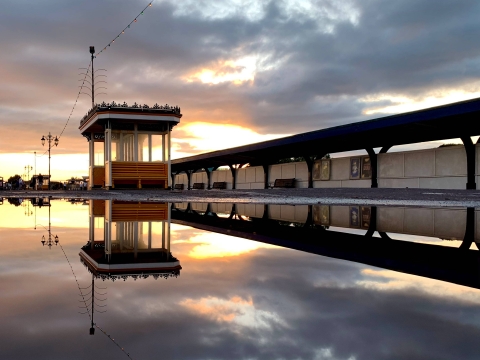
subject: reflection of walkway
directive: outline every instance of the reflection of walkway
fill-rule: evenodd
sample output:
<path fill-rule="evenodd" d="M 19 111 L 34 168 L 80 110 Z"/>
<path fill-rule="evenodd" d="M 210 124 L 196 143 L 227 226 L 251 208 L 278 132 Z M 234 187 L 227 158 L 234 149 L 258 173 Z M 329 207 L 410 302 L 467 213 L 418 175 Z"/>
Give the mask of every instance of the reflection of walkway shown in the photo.
<path fill-rule="evenodd" d="M 376 207 L 371 208 L 371 221 L 365 235 L 360 235 L 328 230 L 323 226 L 313 224 L 311 215 L 302 226 L 288 226 L 279 221 L 266 218 L 256 218 L 252 217 L 247 221 L 233 214 L 228 217 L 220 217 L 208 209 L 202 214 L 191 210 L 190 205 L 185 211 L 172 209 L 172 222 L 178 224 L 227 235 L 234 236 L 325 256 L 357 262 L 392 270 L 440 280 L 480 289 L 480 272 L 478 266 L 480 262 L 480 252 L 475 250 L 468 250 L 473 240 L 474 228 L 474 210 L 469 208 L 467 212 L 466 227 L 464 244 L 460 249 L 448 247 L 394 240 L 385 233 L 380 232 L 381 238 L 372 237 L 376 229 Z"/>

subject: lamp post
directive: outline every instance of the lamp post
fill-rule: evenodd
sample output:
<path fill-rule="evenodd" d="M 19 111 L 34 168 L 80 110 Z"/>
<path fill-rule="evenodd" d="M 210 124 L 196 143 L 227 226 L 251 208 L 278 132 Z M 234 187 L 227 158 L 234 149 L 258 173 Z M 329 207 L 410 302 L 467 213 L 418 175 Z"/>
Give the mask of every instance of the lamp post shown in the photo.
<path fill-rule="evenodd" d="M 58 145 L 59 141 L 58 137 L 56 135 L 55 138 L 50 133 L 45 137 L 46 136 L 42 136 L 41 143 L 42 141 L 42 146 L 44 146 L 46 141 L 48 142 L 48 148 L 49 158 L 48 156 L 49 162 L 49 168 L 48 173 L 49 177 L 48 182 L 49 180 L 48 189 L 49 190 L 51 190 L 51 182 L 50 165 L 51 153 L 52 143 L 56 146 Z"/>
<path fill-rule="evenodd" d="M 30 171 L 34 169 L 33 168 L 31 165 L 26 165 L 24 168 L 26 172 L 26 176 L 25 180 L 29 181 L 30 183 Z"/>

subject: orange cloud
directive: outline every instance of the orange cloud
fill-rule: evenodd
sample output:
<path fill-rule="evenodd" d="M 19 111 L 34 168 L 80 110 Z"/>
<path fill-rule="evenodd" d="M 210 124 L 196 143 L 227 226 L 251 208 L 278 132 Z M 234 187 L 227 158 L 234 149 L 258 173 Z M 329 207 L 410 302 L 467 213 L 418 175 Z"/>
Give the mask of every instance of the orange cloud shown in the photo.
<path fill-rule="evenodd" d="M 192 312 L 201 316 L 217 322 L 225 322 L 247 327 L 257 327 L 268 328 L 272 322 L 285 326 L 284 322 L 277 314 L 256 308 L 251 297 L 245 299 L 239 296 L 234 296 L 229 299 L 223 299 L 216 297 L 211 296 L 201 298 L 196 300 L 192 299 L 185 299 L 179 304 Z"/>

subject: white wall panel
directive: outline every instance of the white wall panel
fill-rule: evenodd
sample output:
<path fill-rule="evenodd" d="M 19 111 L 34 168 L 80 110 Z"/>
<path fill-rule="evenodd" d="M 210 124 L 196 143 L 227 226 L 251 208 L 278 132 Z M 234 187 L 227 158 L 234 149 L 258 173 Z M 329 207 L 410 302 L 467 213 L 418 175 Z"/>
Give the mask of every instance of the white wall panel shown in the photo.
<path fill-rule="evenodd" d="M 435 150 L 434 149 L 430 150 L 426 150 L 407 152 L 405 154 L 405 177 L 433 177 L 435 174 Z"/>
<path fill-rule="evenodd" d="M 295 173 L 295 164 L 293 163 L 289 164 L 282 164 L 281 169 L 281 175 L 283 179 L 290 178 L 295 178 L 296 174 Z"/>
<path fill-rule="evenodd" d="M 264 184 L 264 170 L 262 166 L 258 166 L 260 167 L 254 167 L 255 171 L 255 182 Z"/>
<path fill-rule="evenodd" d="M 393 178 L 400 178 L 404 177 L 404 153 L 388 153 L 384 154 L 378 154 L 378 178 L 386 177 Z"/>
<path fill-rule="evenodd" d="M 246 177 L 245 182 L 249 183 L 253 183 L 256 182 L 256 169 L 251 167 L 247 167 L 245 170 L 246 174 Z"/>
<path fill-rule="evenodd" d="M 419 178 L 419 187 L 427 189 L 466 189 L 467 177 L 453 177 L 431 178 Z"/>
<path fill-rule="evenodd" d="M 436 176 L 448 176 L 467 175 L 467 164 L 466 153 L 463 146 L 454 146 L 450 147 L 439 148 L 435 152 L 435 164 Z"/>
<path fill-rule="evenodd" d="M 244 168 L 243 168 L 235 170 L 237 171 L 237 176 L 236 183 L 239 184 L 244 184 L 246 181 L 246 169 Z"/>
<path fill-rule="evenodd" d="M 332 159 L 331 162 L 331 175 L 330 179 L 333 180 L 348 180 L 350 175 L 350 158 L 348 157 L 346 158 L 340 158 Z"/>

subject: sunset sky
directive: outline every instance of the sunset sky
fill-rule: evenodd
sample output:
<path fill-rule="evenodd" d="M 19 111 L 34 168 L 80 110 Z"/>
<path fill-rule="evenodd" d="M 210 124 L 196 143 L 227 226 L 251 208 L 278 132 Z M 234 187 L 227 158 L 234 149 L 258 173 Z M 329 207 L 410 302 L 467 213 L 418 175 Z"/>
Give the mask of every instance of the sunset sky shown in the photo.
<path fill-rule="evenodd" d="M 472 98 L 480 96 L 478 77 L 480 70 L 478 49 L 480 3 L 475 1 L 419 0 L 386 1 L 282 0 L 210 0 L 155 0 L 128 30 L 95 60 L 95 67 L 108 69 L 107 95 L 98 96 L 96 101 L 179 105 L 183 114 L 181 124 L 174 129 L 173 158 L 309 131 Z M 48 173 L 48 159 L 39 139 L 46 134 L 60 135 L 75 102 L 81 79 L 79 68 L 89 66 L 88 46 L 94 45 L 97 51 L 106 46 L 150 2 L 135 0 L 74 1 L 68 0 L 4 0 L 0 17 L 0 82 L 0 122 L 1 126 L 0 155 L 0 176 L 8 177 L 16 173 L 22 174 L 26 165 L 36 166 L 37 172 Z M 87 142 L 78 132 L 79 120 L 90 107 L 90 98 L 82 95 L 52 157 L 52 177 L 58 180 L 88 174 Z"/>

